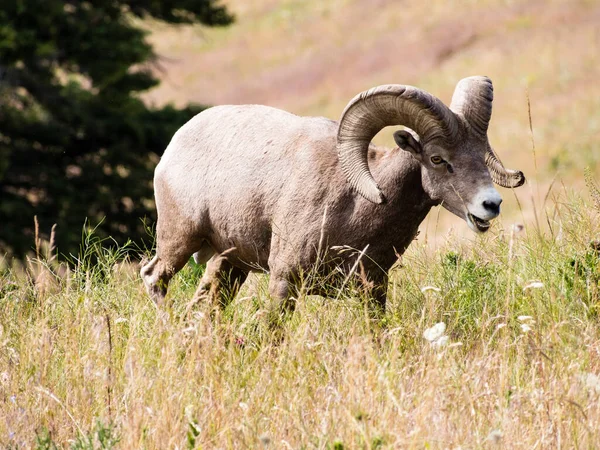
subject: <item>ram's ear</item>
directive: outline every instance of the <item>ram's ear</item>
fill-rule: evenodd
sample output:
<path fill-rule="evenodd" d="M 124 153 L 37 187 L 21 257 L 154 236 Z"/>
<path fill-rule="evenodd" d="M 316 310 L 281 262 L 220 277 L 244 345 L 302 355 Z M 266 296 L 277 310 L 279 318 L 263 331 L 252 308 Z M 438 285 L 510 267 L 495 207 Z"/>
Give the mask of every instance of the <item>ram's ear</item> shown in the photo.
<path fill-rule="evenodd" d="M 420 143 L 413 135 L 410 131 L 406 130 L 399 130 L 394 133 L 394 139 L 399 148 L 403 150 L 407 151 L 416 156 L 420 155 L 422 152 L 422 147 Z"/>

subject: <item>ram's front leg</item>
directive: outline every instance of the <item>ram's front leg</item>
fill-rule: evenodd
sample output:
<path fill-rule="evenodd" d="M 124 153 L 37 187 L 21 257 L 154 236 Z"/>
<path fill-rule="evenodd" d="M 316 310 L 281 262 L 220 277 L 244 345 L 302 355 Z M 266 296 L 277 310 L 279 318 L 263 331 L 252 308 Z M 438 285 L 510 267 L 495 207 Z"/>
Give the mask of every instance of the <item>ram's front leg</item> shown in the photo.
<path fill-rule="evenodd" d="M 361 267 L 360 280 L 364 291 L 368 299 L 368 306 L 371 317 L 377 320 L 382 318 L 385 315 L 386 309 L 388 286 L 388 275 L 379 268 L 370 271 L 366 271 Z"/>
<path fill-rule="evenodd" d="M 270 276 L 269 285 L 269 294 L 273 301 L 277 304 L 279 312 L 282 314 L 293 312 L 295 308 L 295 300 L 291 299 L 293 283 L 298 279 L 294 276 L 297 274 L 298 264 L 297 252 L 294 249 L 290 237 L 281 238 L 279 234 L 274 233 L 271 238 L 270 249 L 268 264 Z M 278 224 L 277 229 L 289 229 L 286 225 Z"/>
<path fill-rule="evenodd" d="M 378 309 L 381 314 L 385 314 L 386 309 L 388 286 L 388 275 L 382 272 L 375 275 L 377 276 L 372 276 L 372 280 L 373 286 L 371 290 L 371 294 L 372 302 L 373 306 Z"/>
<path fill-rule="evenodd" d="M 214 304 L 224 307 L 231 302 L 248 276 L 248 272 L 232 265 L 227 259 L 227 254 L 236 249 L 232 248 L 218 255 L 213 255 L 207 263 L 205 272 L 199 284 L 193 299 L 193 303 L 197 303 L 205 299 Z"/>
<path fill-rule="evenodd" d="M 296 299 L 292 297 L 294 293 L 294 284 L 297 280 L 297 252 L 294 252 L 289 239 L 282 239 L 277 235 L 273 235 L 271 241 L 271 245 L 268 263 L 270 275 L 269 286 L 269 292 L 271 299 L 271 304 L 269 308 L 269 324 L 271 328 L 279 328 L 283 320 L 294 312 L 296 304 Z"/>
<path fill-rule="evenodd" d="M 292 297 L 292 276 L 290 272 L 286 271 L 271 271 L 269 283 L 269 293 L 279 316 L 284 316 L 294 312 L 295 309 L 296 299 Z"/>

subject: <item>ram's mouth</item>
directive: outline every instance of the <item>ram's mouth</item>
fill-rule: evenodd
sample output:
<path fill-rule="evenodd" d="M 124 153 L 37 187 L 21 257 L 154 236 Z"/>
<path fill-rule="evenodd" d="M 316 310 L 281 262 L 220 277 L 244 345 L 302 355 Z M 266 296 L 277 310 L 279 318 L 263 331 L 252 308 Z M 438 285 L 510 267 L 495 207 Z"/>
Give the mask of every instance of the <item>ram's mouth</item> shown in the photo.
<path fill-rule="evenodd" d="M 487 232 L 491 225 L 489 221 L 481 219 L 475 216 L 470 213 L 467 213 L 467 219 L 472 228 L 479 232 Z"/>

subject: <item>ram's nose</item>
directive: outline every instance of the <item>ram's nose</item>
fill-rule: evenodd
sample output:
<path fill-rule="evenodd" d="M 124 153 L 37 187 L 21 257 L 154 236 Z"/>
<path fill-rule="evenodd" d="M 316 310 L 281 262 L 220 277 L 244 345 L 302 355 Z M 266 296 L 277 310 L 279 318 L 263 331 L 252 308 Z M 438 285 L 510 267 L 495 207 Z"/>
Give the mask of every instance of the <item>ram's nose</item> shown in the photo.
<path fill-rule="evenodd" d="M 492 214 L 496 215 L 495 216 L 499 215 L 500 211 L 500 205 L 502 202 L 502 198 L 497 198 L 499 199 L 488 199 L 484 200 L 482 204 L 484 209 Z"/>
<path fill-rule="evenodd" d="M 492 187 L 487 187 L 487 188 L 480 190 L 475 196 L 472 201 L 468 206 L 469 212 L 475 216 L 483 220 L 490 220 L 496 218 L 500 212 L 500 206 L 502 202 L 502 198 L 496 189 Z"/>

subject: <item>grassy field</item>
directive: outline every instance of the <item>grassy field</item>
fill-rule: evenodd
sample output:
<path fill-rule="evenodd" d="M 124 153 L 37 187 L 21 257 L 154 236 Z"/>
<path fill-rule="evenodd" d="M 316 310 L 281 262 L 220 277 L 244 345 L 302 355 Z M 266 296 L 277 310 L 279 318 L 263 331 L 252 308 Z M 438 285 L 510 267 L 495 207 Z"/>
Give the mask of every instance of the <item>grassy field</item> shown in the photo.
<path fill-rule="evenodd" d="M 136 264 L 126 258 L 139 252 L 129 248 L 107 250 L 91 234 L 84 236 L 81 254 L 67 270 L 64 257 L 55 258 L 50 243 L 39 243 L 39 255 L 24 266 L 0 267 L 0 447 L 49 449 L 346 448 L 520 448 L 600 448 L 600 192 L 584 184 L 583 169 L 589 166 L 590 178 L 600 181 L 600 2 L 589 0 L 496 0 L 449 2 L 338 0 L 327 2 L 287 0 L 227 1 L 238 21 L 228 29 L 168 28 L 158 23 L 146 23 L 160 57 L 162 85 L 145 97 L 151 103 L 264 103 L 299 113 L 337 118 L 348 100 L 361 90 L 383 83 L 408 83 L 424 88 L 448 102 L 456 81 L 472 74 L 488 74 L 496 84 L 490 139 L 507 166 L 524 170 L 530 183 L 516 191 L 503 190 L 503 214 L 487 235 L 474 236 L 463 223 L 436 209 L 428 216 L 421 233 L 391 274 L 389 306 L 384 317 L 374 321 L 366 309 L 366 295 L 352 281 L 333 298 L 299 295 L 297 311 L 274 329 L 270 323 L 274 306 L 268 296 L 266 275 L 256 275 L 224 310 L 212 304 L 189 304 L 202 268 L 190 264 L 173 279 L 166 304 L 157 309 L 146 294 Z M 389 129 L 383 131 L 377 142 L 391 144 Z"/>
<path fill-rule="evenodd" d="M 296 313 L 274 329 L 268 319 L 271 309 L 264 276 L 258 276 L 223 310 L 211 304 L 189 305 L 200 268 L 189 265 L 173 280 L 167 304 L 158 310 L 145 294 L 135 265 L 121 262 L 124 251 L 103 251 L 91 235 L 86 237 L 82 256 L 72 271 L 60 273 L 56 260 L 32 261 L 29 274 L 16 269 L 2 273 L 0 311 L 0 445 L 4 448 L 305 448 L 598 448 L 600 444 L 600 244 L 592 241 L 600 235 L 600 205 L 565 193 L 537 217 L 549 227 L 547 234 L 532 226 L 505 226 L 500 222 L 473 244 L 453 237 L 435 251 L 417 240 L 393 272 L 387 314 L 380 320 L 372 321 L 366 310 L 365 295 L 351 284 L 334 298 L 300 296 Z"/>

